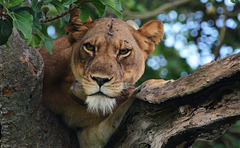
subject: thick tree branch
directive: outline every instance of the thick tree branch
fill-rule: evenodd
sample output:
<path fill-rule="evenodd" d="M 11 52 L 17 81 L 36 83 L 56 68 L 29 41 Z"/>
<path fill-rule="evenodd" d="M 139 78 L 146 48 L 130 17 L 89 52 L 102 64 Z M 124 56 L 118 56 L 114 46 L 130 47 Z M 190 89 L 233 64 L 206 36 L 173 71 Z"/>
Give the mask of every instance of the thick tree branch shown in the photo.
<path fill-rule="evenodd" d="M 147 19 L 158 15 L 162 12 L 174 7 L 176 7 L 191 1 L 192 0 L 176 0 L 172 2 L 169 2 L 163 5 L 152 11 L 147 12 L 143 14 L 139 14 L 139 12 L 135 12 L 129 11 L 127 10 L 123 12 L 124 20 L 133 19 Z"/>
<path fill-rule="evenodd" d="M 36 48 L 28 47 L 26 42 L 21 38 L 16 29 L 13 29 L 13 32 L 8 41 L 10 49 L 6 49 L 5 45 L 0 46 L 0 148 L 11 147 L 47 147 L 70 148 L 74 148 L 78 147 L 78 143 L 75 134 L 68 129 L 63 123 L 42 104 L 41 96 L 42 88 L 43 66 L 43 60 Z"/>
<path fill-rule="evenodd" d="M 201 139 L 210 140 L 217 138 L 230 126 L 240 119 L 240 53 L 235 55 L 209 63 L 198 69 L 195 73 L 181 78 L 173 82 L 168 83 L 163 86 L 155 87 L 157 86 L 152 87 L 151 84 L 146 83 L 146 85 L 141 86 L 140 92 L 136 96 L 137 98 L 130 109 L 127 113 L 119 129 L 110 141 L 108 146 L 117 147 L 146 147 L 157 148 L 162 147 L 166 148 L 173 147 L 189 147 L 197 140 Z"/>

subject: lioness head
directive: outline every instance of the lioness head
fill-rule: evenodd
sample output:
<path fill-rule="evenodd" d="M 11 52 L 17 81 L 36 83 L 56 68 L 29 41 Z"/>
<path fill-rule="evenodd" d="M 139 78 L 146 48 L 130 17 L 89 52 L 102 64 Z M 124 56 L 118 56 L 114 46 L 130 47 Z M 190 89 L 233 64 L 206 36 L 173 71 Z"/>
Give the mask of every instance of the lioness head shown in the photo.
<path fill-rule="evenodd" d="M 104 115 L 111 113 L 116 105 L 117 99 L 124 91 L 134 87 L 135 82 L 141 77 L 144 72 L 145 66 L 145 61 L 149 54 L 155 49 L 155 45 L 159 43 L 163 36 L 163 24 L 158 20 L 152 20 L 143 25 L 140 29 L 136 30 L 127 23 L 116 19 L 107 18 L 103 18 L 93 21 L 90 19 L 85 23 L 81 22 L 76 12 L 74 16 L 72 13 L 69 24 L 64 28 L 68 33 L 69 39 L 72 44 L 73 49 L 71 63 L 72 71 L 76 79 L 80 85 L 75 92 L 78 97 L 86 102 L 88 106 L 88 111 L 96 113 L 101 113 Z M 84 93 L 84 98 L 82 93 Z"/>

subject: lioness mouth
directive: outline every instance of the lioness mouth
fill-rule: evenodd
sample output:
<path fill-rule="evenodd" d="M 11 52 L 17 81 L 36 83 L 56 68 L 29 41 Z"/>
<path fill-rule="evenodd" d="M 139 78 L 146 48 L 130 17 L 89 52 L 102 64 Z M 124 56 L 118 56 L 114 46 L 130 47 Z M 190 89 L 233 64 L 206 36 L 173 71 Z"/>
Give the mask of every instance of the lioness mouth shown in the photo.
<path fill-rule="evenodd" d="M 92 96 L 96 95 L 105 96 L 111 99 L 116 99 L 113 97 L 111 97 L 107 95 L 100 91 L 98 92 L 87 96 Z"/>
<path fill-rule="evenodd" d="M 96 93 L 92 95 L 87 96 L 87 98 L 85 102 L 87 105 L 87 110 L 92 113 L 99 115 L 104 115 L 102 116 L 108 115 L 112 113 L 116 105 L 116 101 L 115 98 L 112 98 L 106 95 L 101 92 L 97 92 L 99 93 Z"/>

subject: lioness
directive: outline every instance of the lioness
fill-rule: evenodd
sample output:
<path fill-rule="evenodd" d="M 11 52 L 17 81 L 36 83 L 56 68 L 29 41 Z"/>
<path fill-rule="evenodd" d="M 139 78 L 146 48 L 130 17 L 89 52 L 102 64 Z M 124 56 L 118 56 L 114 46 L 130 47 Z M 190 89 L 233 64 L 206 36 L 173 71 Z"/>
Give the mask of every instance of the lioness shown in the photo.
<path fill-rule="evenodd" d="M 133 91 L 135 82 L 141 77 L 144 72 L 146 58 L 154 51 L 155 45 L 159 43 L 163 36 L 164 31 L 162 22 L 158 20 L 153 20 L 146 23 L 138 30 L 135 29 L 127 23 L 116 19 L 103 18 L 93 21 L 90 18 L 86 23 L 82 23 L 79 18 L 77 11 L 71 13 L 70 22 L 66 25 L 65 29 L 68 35 L 54 41 L 53 55 L 51 56 L 47 51 L 40 48 L 40 52 L 44 58 L 45 68 L 43 94 L 43 101 L 52 111 L 61 116 L 63 120 L 67 125 L 76 130 L 80 145 L 80 147 L 103 147 L 113 133 L 118 128 L 123 116 L 133 101 L 134 96 L 129 97 Z"/>

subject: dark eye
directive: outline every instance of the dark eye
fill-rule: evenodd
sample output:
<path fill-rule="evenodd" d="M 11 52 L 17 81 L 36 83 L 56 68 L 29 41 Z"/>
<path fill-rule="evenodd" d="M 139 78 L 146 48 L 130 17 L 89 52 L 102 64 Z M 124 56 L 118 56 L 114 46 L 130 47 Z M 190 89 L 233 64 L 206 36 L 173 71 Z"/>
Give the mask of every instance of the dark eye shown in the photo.
<path fill-rule="evenodd" d="M 87 43 L 83 45 L 84 50 L 89 51 L 94 51 L 95 50 L 95 46 L 94 46 L 89 43 Z"/>
<path fill-rule="evenodd" d="M 120 50 L 119 51 L 119 55 L 125 55 L 129 54 L 131 50 L 129 49 L 122 49 Z"/>

